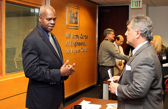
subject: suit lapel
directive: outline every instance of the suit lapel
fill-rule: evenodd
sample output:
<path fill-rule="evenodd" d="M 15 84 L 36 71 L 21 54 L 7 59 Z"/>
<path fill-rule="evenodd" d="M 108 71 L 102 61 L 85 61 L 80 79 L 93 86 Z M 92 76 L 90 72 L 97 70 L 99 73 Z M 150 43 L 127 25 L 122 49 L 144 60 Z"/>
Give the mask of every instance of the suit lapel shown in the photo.
<path fill-rule="evenodd" d="M 124 72 L 125 72 L 125 68 L 126 68 L 125 66 L 120 77 L 118 83 L 120 83 L 122 77 Z"/>
<path fill-rule="evenodd" d="M 129 58 L 129 61 L 125 64 L 130 65 L 133 60 L 134 60 L 136 56 L 146 48 L 152 45 L 148 42 L 147 43 L 140 47 L 133 56 Z M 122 77 L 124 72 L 125 72 L 126 68 L 125 66 L 120 77 L 119 82 L 119 84 Z"/>
<path fill-rule="evenodd" d="M 59 45 L 54 35 L 52 34 L 54 37 L 53 39 L 55 40 L 57 46 L 60 53 L 60 57 L 59 57 L 54 48 L 47 37 L 43 32 L 38 26 L 39 25 L 36 26 L 38 33 L 39 31 L 40 36 L 42 39 L 47 45 L 58 59 L 59 59 L 62 64 L 63 62 L 63 58 L 62 60 L 63 56 L 62 58 L 62 53 L 60 52 L 61 50 Z M 60 60 L 60 58 L 61 58 L 61 59 Z"/>
<path fill-rule="evenodd" d="M 143 51 L 143 50 L 151 45 L 148 41 L 147 43 L 140 47 L 132 57 L 130 57 L 129 62 L 128 60 L 127 65 L 131 65 L 130 64 L 135 58 L 138 54 L 141 54 L 139 53 Z"/>

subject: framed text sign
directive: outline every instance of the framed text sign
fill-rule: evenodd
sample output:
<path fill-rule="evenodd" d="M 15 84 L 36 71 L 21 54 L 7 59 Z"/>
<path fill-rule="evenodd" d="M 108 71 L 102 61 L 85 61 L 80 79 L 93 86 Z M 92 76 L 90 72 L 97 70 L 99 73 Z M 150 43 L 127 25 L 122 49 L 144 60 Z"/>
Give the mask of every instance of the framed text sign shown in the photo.
<path fill-rule="evenodd" d="M 69 4 L 67 5 L 66 14 L 66 24 L 67 28 L 72 29 L 79 29 L 80 22 L 79 18 L 80 20 L 80 12 L 79 7 L 71 4 Z"/>

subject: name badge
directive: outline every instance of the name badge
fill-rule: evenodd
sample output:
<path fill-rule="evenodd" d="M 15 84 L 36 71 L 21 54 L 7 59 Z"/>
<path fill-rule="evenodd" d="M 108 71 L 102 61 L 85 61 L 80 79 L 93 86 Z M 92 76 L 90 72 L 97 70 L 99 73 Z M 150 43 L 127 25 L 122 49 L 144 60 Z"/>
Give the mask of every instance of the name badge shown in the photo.
<path fill-rule="evenodd" d="M 126 70 L 131 70 L 131 66 L 130 66 L 126 64 Z"/>
<path fill-rule="evenodd" d="M 166 56 L 162 56 L 162 60 L 166 60 L 168 58 Z"/>

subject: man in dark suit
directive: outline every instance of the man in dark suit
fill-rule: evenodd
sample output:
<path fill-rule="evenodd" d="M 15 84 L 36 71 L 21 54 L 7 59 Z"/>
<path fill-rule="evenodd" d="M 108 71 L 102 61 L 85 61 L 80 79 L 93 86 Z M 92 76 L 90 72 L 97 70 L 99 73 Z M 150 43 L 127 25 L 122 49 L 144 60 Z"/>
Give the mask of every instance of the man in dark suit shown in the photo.
<path fill-rule="evenodd" d="M 73 74 L 75 70 L 74 69 L 75 64 L 71 65 L 67 65 L 68 61 L 64 64 L 63 63 L 63 58 L 62 54 L 61 49 L 57 40 L 54 35 L 54 34 L 50 33 L 52 31 L 55 25 L 56 18 L 56 14 L 54 8 L 46 5 L 47 6 L 42 6 L 40 7 L 39 18 L 38 17 L 39 22 L 34 30 L 24 39 L 22 53 L 25 76 L 29 78 L 29 82 L 27 91 L 26 106 L 27 108 L 32 109 L 62 109 L 64 105 L 61 105 L 64 100 L 64 82 L 68 77 L 68 76 Z M 49 36 L 48 33 L 49 33 L 51 34 Z"/>
<path fill-rule="evenodd" d="M 163 109 L 162 92 L 162 76 L 160 63 L 157 55 L 155 50 L 151 44 L 150 45 L 150 41 L 153 39 L 152 32 L 153 29 L 152 22 L 149 17 L 142 15 L 138 15 L 133 17 L 127 22 L 127 30 L 125 34 L 127 37 L 127 43 L 135 48 L 132 52 L 132 57 L 130 57 L 130 58 L 122 72 L 121 77 L 113 77 L 114 82 L 119 82 L 117 83 L 111 83 L 109 87 L 110 92 L 117 95 L 118 97 L 118 109 Z"/>

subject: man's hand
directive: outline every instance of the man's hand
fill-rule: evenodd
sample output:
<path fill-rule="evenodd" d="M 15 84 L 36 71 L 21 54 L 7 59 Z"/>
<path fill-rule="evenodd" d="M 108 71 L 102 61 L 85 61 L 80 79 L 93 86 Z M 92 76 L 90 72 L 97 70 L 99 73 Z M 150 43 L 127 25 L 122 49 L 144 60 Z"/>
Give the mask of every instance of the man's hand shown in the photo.
<path fill-rule="evenodd" d="M 122 66 L 120 66 L 118 67 L 121 72 L 123 68 L 122 67 Z"/>
<path fill-rule="evenodd" d="M 113 82 L 118 83 L 120 76 L 113 76 Z"/>
<path fill-rule="evenodd" d="M 71 64 L 73 65 L 66 65 L 66 67 L 70 70 L 72 74 L 75 72 L 74 65 L 75 67 L 75 63 Z M 71 75 L 71 74 L 70 73 L 70 75 Z"/>
<path fill-rule="evenodd" d="M 113 94 L 116 94 L 116 89 L 119 84 L 115 83 L 110 83 L 109 87 L 109 91 Z"/>
<path fill-rule="evenodd" d="M 63 66 L 62 64 L 61 70 L 60 68 L 61 74 L 61 76 L 67 76 L 72 75 L 75 71 L 74 66 L 75 68 L 75 63 L 72 64 L 74 65 L 67 65 L 69 61 L 68 59 Z"/>

